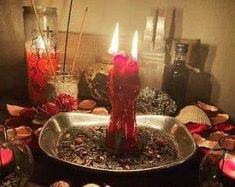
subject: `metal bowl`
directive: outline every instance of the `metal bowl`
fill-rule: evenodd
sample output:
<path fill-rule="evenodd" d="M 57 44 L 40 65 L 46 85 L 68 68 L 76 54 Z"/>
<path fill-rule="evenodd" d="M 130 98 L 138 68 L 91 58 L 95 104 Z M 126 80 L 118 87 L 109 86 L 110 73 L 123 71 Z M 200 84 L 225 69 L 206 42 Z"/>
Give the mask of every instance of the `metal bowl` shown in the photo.
<path fill-rule="evenodd" d="M 47 121 L 43 127 L 39 137 L 39 145 L 42 150 L 50 157 L 54 159 L 62 162 L 76 167 L 80 169 L 92 172 L 115 173 L 133 173 L 157 171 L 168 168 L 173 167 L 182 163 L 188 160 L 196 151 L 197 147 L 190 133 L 186 127 L 182 125 L 174 118 L 166 116 L 154 115 L 145 115 L 137 116 L 137 126 L 144 126 L 148 128 L 154 128 L 163 131 L 172 136 L 177 146 L 179 158 L 171 163 L 154 167 L 142 169 L 128 170 L 120 170 L 102 169 L 96 168 L 89 166 L 85 166 L 74 163 L 61 159 L 57 155 L 56 150 L 56 146 L 59 137 L 62 131 L 70 127 L 88 126 L 108 125 L 110 116 L 103 116 L 90 114 L 80 113 L 73 113 L 61 113 L 51 118 Z"/>

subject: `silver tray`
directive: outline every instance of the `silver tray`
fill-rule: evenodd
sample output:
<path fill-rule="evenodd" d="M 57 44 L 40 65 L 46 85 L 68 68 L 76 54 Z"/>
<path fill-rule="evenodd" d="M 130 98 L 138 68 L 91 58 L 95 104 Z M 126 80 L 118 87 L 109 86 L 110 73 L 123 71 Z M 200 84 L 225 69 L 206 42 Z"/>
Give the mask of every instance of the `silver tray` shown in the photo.
<path fill-rule="evenodd" d="M 197 147 L 190 133 L 186 127 L 182 125 L 174 118 L 166 116 L 152 115 L 147 115 L 137 116 L 137 126 L 144 126 L 150 128 L 154 128 L 165 132 L 169 134 L 173 137 L 177 147 L 180 158 L 176 161 L 167 164 L 149 168 L 142 169 L 128 170 L 120 170 L 102 169 L 86 166 L 81 165 L 64 160 L 58 158 L 56 151 L 56 146 L 60 133 L 67 128 L 72 127 L 87 126 L 108 125 L 109 120 L 109 116 L 103 116 L 90 114 L 78 113 L 61 113 L 51 118 L 47 121 L 43 127 L 39 137 L 39 145 L 43 152 L 44 152 L 50 157 L 56 160 L 76 167 L 80 169 L 92 172 L 115 173 L 130 173 L 147 172 L 156 171 L 173 167 L 182 163 L 188 160 L 196 151 Z"/>

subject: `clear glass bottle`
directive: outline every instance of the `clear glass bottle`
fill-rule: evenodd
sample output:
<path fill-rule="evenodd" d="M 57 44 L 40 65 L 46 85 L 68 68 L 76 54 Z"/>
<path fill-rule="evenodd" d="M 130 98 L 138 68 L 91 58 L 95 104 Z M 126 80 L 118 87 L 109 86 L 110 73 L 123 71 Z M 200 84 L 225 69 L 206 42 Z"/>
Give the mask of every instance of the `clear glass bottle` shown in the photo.
<path fill-rule="evenodd" d="M 57 9 L 50 7 L 35 7 L 39 18 L 39 23 L 41 27 L 43 34 L 43 38 L 40 34 L 37 24 L 35 15 L 32 7 L 26 6 L 25 5 L 23 14 L 24 18 L 25 42 L 25 53 L 28 72 L 28 88 L 29 98 L 32 104 L 37 105 L 43 104 L 46 100 L 46 74 L 53 74 L 53 69 L 56 69 L 58 62 L 58 53 L 56 36 L 57 30 Z M 48 57 L 46 51 L 46 47 L 48 52 Z M 43 39 L 44 38 L 45 40 L 45 44 Z"/>
<path fill-rule="evenodd" d="M 185 64 L 186 55 L 188 50 L 188 45 L 186 44 L 180 43 L 176 43 L 176 53 L 174 62 L 169 69 L 166 76 L 165 87 L 164 86 L 165 91 L 169 94 L 176 103 L 179 110 L 180 109 L 185 105 L 185 99 L 187 88 L 189 73 L 187 68 Z"/>

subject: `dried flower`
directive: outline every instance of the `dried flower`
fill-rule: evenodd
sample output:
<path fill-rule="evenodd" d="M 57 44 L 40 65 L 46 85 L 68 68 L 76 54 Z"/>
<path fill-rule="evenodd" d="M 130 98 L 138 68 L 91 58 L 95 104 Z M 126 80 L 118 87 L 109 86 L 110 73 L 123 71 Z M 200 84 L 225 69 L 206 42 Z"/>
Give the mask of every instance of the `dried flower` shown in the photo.
<path fill-rule="evenodd" d="M 53 102 L 56 104 L 61 112 L 68 112 L 73 111 L 78 109 L 78 100 L 71 96 L 66 94 L 61 94 L 59 95 L 55 98 Z"/>
<path fill-rule="evenodd" d="M 52 102 L 49 102 L 44 104 L 40 107 L 38 107 L 38 112 L 50 117 L 54 115 L 55 115 L 60 112 L 59 108 L 56 104 Z"/>
<path fill-rule="evenodd" d="M 155 89 L 151 89 L 147 87 L 140 91 L 140 93 L 137 99 L 137 110 L 139 113 L 148 114 L 168 115 L 171 115 L 175 113 L 177 108 L 175 101 L 172 100 L 168 94 L 163 91 L 159 91 Z"/>

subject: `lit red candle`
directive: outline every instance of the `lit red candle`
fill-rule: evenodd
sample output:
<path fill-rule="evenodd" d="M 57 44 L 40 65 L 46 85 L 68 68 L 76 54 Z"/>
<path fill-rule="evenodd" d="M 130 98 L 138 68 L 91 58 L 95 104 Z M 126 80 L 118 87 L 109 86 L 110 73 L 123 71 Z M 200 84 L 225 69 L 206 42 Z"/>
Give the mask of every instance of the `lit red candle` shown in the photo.
<path fill-rule="evenodd" d="M 13 154 L 12 150 L 6 147 L 1 146 L 0 149 L 0 177 L 3 176 L 3 177 L 9 173 L 12 167 L 13 159 Z"/>
<path fill-rule="evenodd" d="M 109 71 L 109 95 L 112 106 L 112 110 L 111 114 L 110 123 L 106 135 L 106 142 L 109 147 L 120 150 L 128 152 L 134 152 L 137 148 L 136 125 L 136 99 L 138 94 L 140 90 L 139 67 L 137 60 L 137 50 L 138 36 L 136 31 L 134 36 L 132 48 L 132 57 L 130 60 L 125 53 L 118 53 L 118 30 L 119 28 L 117 24 L 114 34 L 111 46 L 108 52 L 114 54 L 114 59 L 113 57 L 114 64 L 113 68 Z"/>
<path fill-rule="evenodd" d="M 1 147 L 0 150 L 0 168 L 3 168 L 9 164 L 10 164 L 13 159 L 13 152 L 8 148 Z"/>

